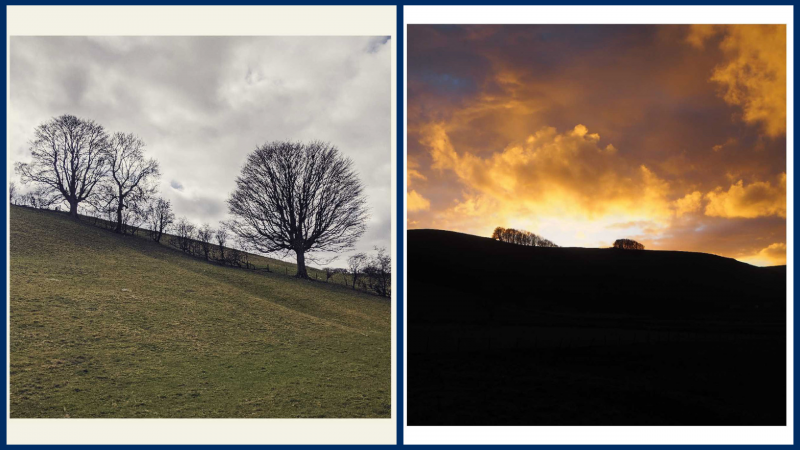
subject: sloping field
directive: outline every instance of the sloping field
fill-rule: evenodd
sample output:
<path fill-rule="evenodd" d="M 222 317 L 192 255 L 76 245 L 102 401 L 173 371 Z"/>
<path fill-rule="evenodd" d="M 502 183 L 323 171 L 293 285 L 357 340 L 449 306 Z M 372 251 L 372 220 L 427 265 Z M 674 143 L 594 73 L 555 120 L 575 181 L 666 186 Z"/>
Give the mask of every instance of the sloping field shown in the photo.
<path fill-rule="evenodd" d="M 279 274 L 259 273 L 214 265 L 184 255 L 177 251 L 140 238 L 119 236 L 83 223 L 75 223 L 62 214 L 11 207 L 11 417 L 389 417 L 391 393 L 390 340 L 390 301 L 332 284 L 299 280 Z"/>
<path fill-rule="evenodd" d="M 533 248 L 498 242 L 487 238 L 437 230 L 409 230 L 408 235 L 408 420 L 410 425 L 685 425 L 786 425 L 786 268 L 761 268 L 714 255 L 690 252 L 572 248 Z"/>

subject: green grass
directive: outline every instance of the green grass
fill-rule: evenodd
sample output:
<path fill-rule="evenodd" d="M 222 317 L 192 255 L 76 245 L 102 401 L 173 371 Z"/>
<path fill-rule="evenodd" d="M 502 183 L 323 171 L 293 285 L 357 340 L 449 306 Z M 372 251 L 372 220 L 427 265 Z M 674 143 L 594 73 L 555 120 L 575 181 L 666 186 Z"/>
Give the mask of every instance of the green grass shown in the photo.
<path fill-rule="evenodd" d="M 297 273 L 296 263 L 289 261 L 293 256 L 293 252 L 284 257 L 285 260 L 249 253 L 249 261 L 250 267 L 259 270 L 267 270 L 279 274 L 293 276 Z M 310 279 L 338 284 L 352 288 L 352 275 L 348 273 L 336 273 L 330 279 L 326 278 L 325 270 L 307 265 L 307 272 Z M 103 219 L 89 216 L 81 216 L 83 221 L 102 228 L 113 229 L 114 224 Z M 215 259 L 219 257 L 219 247 L 214 239 L 211 246 L 212 250 L 211 261 L 215 263 L 220 263 Z M 160 241 L 160 245 L 172 248 L 170 241 L 174 236 L 165 232 Z M 132 235 L 142 239 L 151 239 L 146 228 L 140 228 Z M 194 257 L 198 259 L 205 259 L 196 253 Z M 234 237 L 229 235 L 229 245 Z M 232 251 L 226 245 L 225 252 Z M 365 290 L 361 286 L 358 290 Z M 337 260 L 341 264 L 342 260 Z"/>
<path fill-rule="evenodd" d="M 84 223 L 77 223 L 58 213 L 11 206 L 11 418 L 36 417 L 390 417 L 390 303 L 386 299 L 354 291 L 338 284 L 299 280 L 277 273 L 259 273 L 207 263 L 140 237 L 120 236 Z"/>

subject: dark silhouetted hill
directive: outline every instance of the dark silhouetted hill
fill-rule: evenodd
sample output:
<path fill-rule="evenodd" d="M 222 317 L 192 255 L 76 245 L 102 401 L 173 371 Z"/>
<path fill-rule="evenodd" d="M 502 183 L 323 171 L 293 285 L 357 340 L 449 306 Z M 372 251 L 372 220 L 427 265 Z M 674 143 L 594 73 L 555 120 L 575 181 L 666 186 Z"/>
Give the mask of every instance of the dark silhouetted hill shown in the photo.
<path fill-rule="evenodd" d="M 487 320 L 504 308 L 585 313 L 619 313 L 650 316 L 688 318 L 748 311 L 745 315 L 782 314 L 785 308 L 786 286 L 785 269 L 755 267 L 732 259 L 709 254 L 691 252 L 577 248 L 544 248 L 519 246 L 472 235 L 438 230 L 409 230 L 408 235 L 408 268 L 409 296 L 425 292 L 426 301 L 409 301 L 409 313 L 414 320 L 458 320 L 446 311 L 466 302 L 475 302 L 483 307 L 474 319 Z M 437 292 L 441 295 L 428 296 L 427 292 Z"/>
<path fill-rule="evenodd" d="M 609 249 L 525 247 L 459 233 L 434 230 L 410 230 L 407 235 L 408 417 L 409 425 L 784 425 L 786 421 L 786 266 L 762 268 L 715 255 L 687 252 Z"/>

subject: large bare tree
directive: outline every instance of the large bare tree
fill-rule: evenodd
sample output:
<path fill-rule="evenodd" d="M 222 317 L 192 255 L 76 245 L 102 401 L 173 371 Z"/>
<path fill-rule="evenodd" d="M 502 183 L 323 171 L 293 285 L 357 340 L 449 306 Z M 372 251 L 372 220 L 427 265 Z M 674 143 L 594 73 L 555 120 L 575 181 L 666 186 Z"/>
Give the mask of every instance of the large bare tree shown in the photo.
<path fill-rule="evenodd" d="M 30 146 L 33 161 L 29 163 L 18 163 L 15 168 L 20 175 L 23 183 L 34 182 L 60 194 L 70 205 L 70 216 L 78 218 L 78 205 L 92 194 L 93 189 L 106 173 L 107 165 L 105 159 L 108 137 L 103 127 L 91 120 L 82 119 L 72 115 L 62 115 L 38 126 L 35 131 L 35 137 Z"/>
<path fill-rule="evenodd" d="M 306 254 L 320 251 L 339 252 L 351 248 L 364 232 L 368 215 L 363 186 L 353 168 L 353 163 L 331 144 L 316 141 L 307 144 L 291 142 L 272 142 L 259 147 L 251 154 L 236 181 L 236 189 L 228 201 L 230 213 L 235 217 L 230 224 L 231 231 L 250 244 L 253 249 L 261 253 L 295 252 L 297 260 L 297 277 L 308 278 L 306 267 Z"/>
<path fill-rule="evenodd" d="M 155 191 L 154 181 L 160 175 L 158 162 L 154 159 L 146 159 L 143 152 L 144 142 L 133 134 L 118 133 L 113 134 L 106 150 L 106 159 L 109 165 L 111 191 L 116 215 L 116 224 L 115 231 L 123 234 L 123 209 L 131 207 L 127 199 L 134 199 L 144 203 Z"/>

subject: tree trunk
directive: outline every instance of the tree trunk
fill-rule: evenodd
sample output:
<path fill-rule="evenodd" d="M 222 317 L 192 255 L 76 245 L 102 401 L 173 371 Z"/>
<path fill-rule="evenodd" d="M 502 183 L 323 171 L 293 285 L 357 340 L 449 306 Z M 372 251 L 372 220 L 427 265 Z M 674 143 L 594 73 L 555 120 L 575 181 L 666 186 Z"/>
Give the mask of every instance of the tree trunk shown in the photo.
<path fill-rule="evenodd" d="M 297 259 L 297 272 L 296 277 L 299 278 L 305 278 L 305 279 L 309 278 L 307 272 L 305 264 L 304 250 L 300 249 L 296 249 Z"/>
<path fill-rule="evenodd" d="M 122 233 L 122 205 L 121 202 L 117 209 L 117 216 L 115 232 L 118 233 Z"/>
<path fill-rule="evenodd" d="M 68 201 L 70 205 L 70 207 L 69 216 L 76 219 L 78 218 L 78 202 Z"/>

